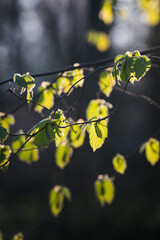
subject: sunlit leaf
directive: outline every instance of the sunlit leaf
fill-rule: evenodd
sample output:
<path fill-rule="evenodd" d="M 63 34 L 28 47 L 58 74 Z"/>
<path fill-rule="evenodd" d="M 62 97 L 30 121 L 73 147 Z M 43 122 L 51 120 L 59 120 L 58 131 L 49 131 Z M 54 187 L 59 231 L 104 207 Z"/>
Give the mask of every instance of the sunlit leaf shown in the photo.
<path fill-rule="evenodd" d="M 91 123 L 91 126 L 89 128 L 89 141 L 91 148 L 92 146 L 93 152 L 97 150 L 99 148 L 101 148 L 104 142 L 107 137 L 108 133 L 108 130 L 107 125 L 105 119 L 104 121 L 100 121 Z"/>
<path fill-rule="evenodd" d="M 111 24 L 113 22 L 114 18 L 112 6 L 113 5 L 113 1 L 111 0 L 104 0 L 103 3 L 102 7 L 99 13 L 99 18 L 106 24 Z"/>
<path fill-rule="evenodd" d="M 97 49 L 98 50 L 101 52 L 103 52 L 107 50 L 108 50 L 108 49 L 110 46 L 110 40 L 108 35 L 104 32 L 97 32 L 93 30 L 92 30 L 88 32 L 87 36 L 87 40 L 90 44 L 94 45 Z"/>
<path fill-rule="evenodd" d="M 137 50 L 133 52 L 133 53 L 128 51 L 123 55 L 119 55 L 115 58 L 114 62 L 114 66 L 112 72 L 113 78 L 120 83 L 120 81 L 127 82 L 128 78 L 131 81 L 129 82 L 134 83 L 134 81 L 139 81 L 146 73 L 150 69 L 151 65 L 150 59 L 147 56 L 143 55 L 140 54 Z"/>
<path fill-rule="evenodd" d="M 5 139 L 7 137 L 8 133 L 6 129 L 7 128 L 5 128 L 1 126 L 0 127 L 0 143 L 2 143 Z"/>
<path fill-rule="evenodd" d="M 157 139 L 153 138 L 151 138 L 146 142 L 144 143 L 140 149 L 140 153 L 141 152 L 145 149 L 145 153 L 147 161 L 149 161 L 151 165 L 155 165 L 159 160 L 160 156 L 160 143 Z"/>
<path fill-rule="evenodd" d="M 12 240 L 23 240 L 24 238 L 23 234 L 20 232 L 16 234 L 15 234 Z"/>
<path fill-rule="evenodd" d="M 39 156 L 39 152 L 37 148 L 36 150 L 34 143 L 33 145 L 32 140 L 31 140 L 27 142 L 24 146 L 17 154 L 17 155 L 21 161 L 23 161 L 29 164 L 33 162 L 38 161 Z M 26 139 L 26 137 L 22 135 L 14 137 L 13 141 L 12 142 L 12 149 L 14 153 L 17 152 L 18 149 L 25 143 Z M 21 130 L 17 133 L 22 134 L 24 134 L 25 133 Z"/>
<path fill-rule="evenodd" d="M 106 205 L 105 204 L 105 203 L 110 204 L 111 204 L 114 198 L 115 193 L 115 189 L 114 186 L 113 181 L 112 179 L 107 176 L 109 175 L 99 175 L 97 180 L 95 182 L 95 189 L 96 195 L 102 206 Z"/>
<path fill-rule="evenodd" d="M 73 148 L 67 144 L 65 142 L 62 146 L 62 144 L 57 147 L 56 150 L 55 156 L 56 160 L 56 163 L 59 168 L 63 169 L 70 161 L 70 157 L 71 157 L 73 152 Z"/>
<path fill-rule="evenodd" d="M 9 156 L 10 158 L 11 151 L 10 146 L 6 145 L 4 145 L 0 144 L 0 165 L 1 165 L 5 164 L 8 160 Z M 9 163 L 6 164 L 6 165 L 0 168 L 0 169 L 5 171 L 6 170 L 7 170 Z"/>
<path fill-rule="evenodd" d="M 99 82 L 100 90 L 108 97 L 109 97 L 112 91 L 115 84 L 115 81 L 113 77 L 111 72 L 109 71 L 105 71 L 101 72 L 101 73 L 99 77 Z"/>
<path fill-rule="evenodd" d="M 20 74 L 14 74 L 13 80 L 21 87 L 22 87 L 21 93 L 22 93 L 27 89 L 30 91 L 32 91 L 35 86 L 35 82 L 34 78 L 29 75 L 29 73 L 27 73 L 22 75 Z"/>
<path fill-rule="evenodd" d="M 15 122 L 14 118 L 11 114 L 7 114 L 7 115 L 4 113 L 0 112 L 0 125 L 5 128 L 6 128 L 9 133 L 9 126 L 14 124 Z"/>
<path fill-rule="evenodd" d="M 143 12 L 145 21 L 147 21 L 145 22 L 151 26 L 155 26 L 159 24 L 160 22 L 160 11 L 159 4 L 160 6 L 159 0 L 137 0 L 139 5 L 139 6 Z"/>
<path fill-rule="evenodd" d="M 78 125 L 74 125 L 76 126 L 72 126 L 70 133 L 70 136 L 71 144 L 74 148 L 78 148 L 82 146 L 84 142 L 85 138 L 85 132 L 86 131 L 82 130 L 82 126 Z M 79 119 L 77 122 L 77 123 L 85 121 L 83 119 Z"/>
<path fill-rule="evenodd" d="M 43 106 L 49 109 L 51 109 L 53 107 L 54 103 L 54 92 L 51 86 L 49 89 L 50 82 L 42 82 L 41 85 L 38 90 L 39 94 L 38 101 L 37 101 L 40 105 L 37 104 L 35 107 L 35 111 L 39 112 L 40 113 L 41 113 L 43 109 L 42 105 Z M 42 106 L 40 106 L 41 104 Z"/>
<path fill-rule="evenodd" d="M 102 99 L 93 99 L 95 100 L 91 100 L 87 108 L 86 113 L 87 120 L 88 120 L 94 117 L 94 116 L 99 117 L 106 117 L 108 114 L 108 108 L 107 104 L 108 105 L 106 101 Z M 107 123 L 107 120 L 106 121 Z"/>
<path fill-rule="evenodd" d="M 51 211 L 56 218 L 59 215 L 63 208 L 64 200 L 65 198 L 69 200 L 71 199 L 71 194 L 68 188 L 63 186 L 57 185 L 50 191 L 49 200 Z"/>
<path fill-rule="evenodd" d="M 44 119 L 42 120 L 31 129 L 28 133 L 29 134 L 34 134 L 33 138 L 33 142 L 36 146 L 42 150 L 47 146 L 54 140 L 59 137 L 63 134 L 63 128 L 60 128 L 60 126 L 62 126 L 64 122 L 64 118 L 63 114 L 61 110 L 58 110 L 58 111 L 54 113 L 54 112 L 50 114 L 49 118 Z"/>
<path fill-rule="evenodd" d="M 113 159 L 112 164 L 113 162 L 113 166 L 115 170 L 116 171 L 121 174 L 124 174 L 127 167 L 127 163 L 124 157 L 120 154 L 116 154 L 116 155 Z"/>
<path fill-rule="evenodd" d="M 67 76 L 70 80 L 72 85 L 75 84 L 74 88 L 75 87 L 82 87 L 84 82 L 84 79 L 80 81 L 79 80 L 83 78 L 84 78 L 83 69 L 78 69 L 78 68 L 72 71 L 67 72 Z M 72 66 L 77 67 L 79 66 L 79 63 L 76 63 Z"/>

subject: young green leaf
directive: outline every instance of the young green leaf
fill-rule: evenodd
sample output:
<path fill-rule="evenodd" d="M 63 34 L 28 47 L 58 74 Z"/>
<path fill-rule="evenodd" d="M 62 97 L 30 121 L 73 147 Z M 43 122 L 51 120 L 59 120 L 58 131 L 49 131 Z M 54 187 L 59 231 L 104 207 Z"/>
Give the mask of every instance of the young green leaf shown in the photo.
<path fill-rule="evenodd" d="M 7 115 L 4 113 L 0 112 L 0 125 L 5 128 L 6 128 L 9 133 L 9 126 L 14 124 L 15 122 L 14 117 L 12 115 L 8 114 Z"/>
<path fill-rule="evenodd" d="M 88 120 L 96 116 L 97 118 L 100 117 L 104 117 L 108 115 L 108 108 L 107 104 L 108 105 L 106 101 L 102 99 L 93 99 L 95 100 L 91 100 L 87 108 L 86 112 L 86 116 L 87 120 Z M 107 123 L 107 120 L 106 121 Z"/>
<path fill-rule="evenodd" d="M 115 193 L 115 189 L 114 186 L 113 181 L 112 179 L 107 176 L 109 175 L 99 175 L 97 180 L 95 182 L 95 189 L 96 195 L 102 206 L 106 205 L 105 204 L 105 203 L 109 204 L 113 201 Z"/>
<path fill-rule="evenodd" d="M 114 62 L 114 66 L 112 72 L 112 74 L 114 78 L 116 81 L 120 81 L 127 82 L 127 81 L 130 77 L 130 82 L 133 83 L 135 82 L 133 81 L 139 81 L 146 73 L 150 68 L 151 67 L 151 63 L 149 58 L 147 56 L 143 55 L 140 54 L 137 50 L 132 53 L 133 52 L 127 52 L 123 55 L 119 55 L 115 58 Z"/>
<path fill-rule="evenodd" d="M 50 191 L 49 199 L 51 211 L 56 218 L 59 215 L 63 208 L 64 200 L 66 197 L 69 201 L 71 198 L 71 194 L 68 188 L 63 186 L 57 185 Z"/>
<path fill-rule="evenodd" d="M 14 74 L 13 81 L 17 83 L 20 87 L 22 87 L 21 93 L 22 93 L 27 89 L 30 91 L 32 91 L 35 86 L 35 82 L 34 78 L 29 75 L 29 73 L 27 73 L 22 75 L 20 74 Z"/>
<path fill-rule="evenodd" d="M 20 150 L 17 154 L 17 155 L 21 161 L 23 161 L 29 164 L 33 162 L 38 161 L 39 157 L 39 152 L 37 148 L 36 150 L 34 143 L 33 145 L 32 140 L 28 141 L 24 146 L 23 149 Z M 14 137 L 12 144 L 12 150 L 14 153 L 17 152 L 18 149 L 25 143 L 26 139 L 26 137 L 22 135 L 20 136 L 18 136 Z M 23 134 L 25 133 L 21 130 L 20 129 L 19 134 Z"/>
<path fill-rule="evenodd" d="M 127 167 L 127 163 L 124 157 L 120 154 L 116 154 L 116 155 L 113 159 L 112 164 L 113 162 L 113 166 L 115 170 L 116 171 L 121 174 L 124 174 Z"/>
<path fill-rule="evenodd" d="M 147 161 L 149 161 L 152 166 L 153 166 L 159 161 L 160 155 L 160 143 L 157 139 L 153 138 L 150 138 L 147 142 L 143 144 L 140 150 L 142 152 L 145 148 L 145 153 Z"/>
<path fill-rule="evenodd" d="M 35 107 L 35 111 L 39 112 L 40 113 L 42 112 L 43 108 L 43 107 L 42 106 L 46 107 L 46 108 L 51 109 L 53 107 L 54 103 L 54 92 L 52 88 L 52 85 L 49 89 L 48 87 L 50 84 L 50 82 L 42 82 L 41 85 L 38 90 L 39 93 L 38 102 L 40 104 L 43 106 L 38 105 L 38 103 Z"/>
<path fill-rule="evenodd" d="M 8 134 L 7 129 L 1 126 L 0 127 L 0 143 L 2 143 L 4 141 Z"/>
<path fill-rule="evenodd" d="M 115 84 L 115 81 L 113 77 L 111 72 L 109 71 L 105 71 L 101 72 L 101 73 L 99 77 L 99 85 L 100 89 L 105 95 L 105 96 L 109 97 L 112 91 Z"/>
<path fill-rule="evenodd" d="M 70 138 L 71 144 L 74 148 L 78 148 L 82 146 L 84 142 L 85 138 L 85 130 L 82 130 L 82 126 L 76 125 L 74 126 L 72 126 L 70 133 Z M 80 119 L 76 122 L 81 122 L 85 121 L 82 119 Z"/>
<path fill-rule="evenodd" d="M 63 169 L 70 161 L 70 157 L 71 157 L 73 152 L 73 148 L 68 145 L 69 144 L 64 144 L 62 145 L 63 144 L 59 145 L 56 149 L 55 157 L 56 159 L 56 163 L 59 168 Z"/>
<path fill-rule="evenodd" d="M 108 49 L 110 46 L 110 40 L 108 35 L 104 32 L 98 32 L 94 30 L 92 30 L 88 32 L 87 36 L 87 40 L 88 42 L 96 47 L 98 51 L 103 52 L 107 50 L 108 50 Z"/>
<path fill-rule="evenodd" d="M 0 144 L 0 165 L 1 165 L 5 164 L 8 160 L 9 156 L 10 156 L 11 152 L 10 146 L 6 145 L 4 145 Z M 6 164 L 6 165 L 0 168 L 0 169 L 5 171 L 6 170 L 7 170 L 9 163 Z"/>
<path fill-rule="evenodd" d="M 93 122 L 89 128 L 89 138 L 90 146 L 92 147 L 93 151 L 93 152 L 97 150 L 99 148 L 101 148 L 104 142 L 107 137 L 108 133 L 108 130 L 107 125 L 105 120 L 102 121 L 94 122 Z"/>

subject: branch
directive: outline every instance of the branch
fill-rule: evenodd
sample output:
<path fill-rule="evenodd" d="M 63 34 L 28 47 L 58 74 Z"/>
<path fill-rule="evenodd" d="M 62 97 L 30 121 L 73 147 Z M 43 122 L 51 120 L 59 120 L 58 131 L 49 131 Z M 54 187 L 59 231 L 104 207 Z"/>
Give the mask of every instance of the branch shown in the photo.
<path fill-rule="evenodd" d="M 110 58 L 108 59 L 104 59 L 97 61 L 90 62 L 88 63 L 83 63 L 78 66 L 73 66 L 53 71 L 41 73 L 32 74 L 31 73 L 32 77 L 36 78 L 37 77 L 41 77 L 53 75 L 66 72 L 69 71 L 76 70 L 74 69 L 87 68 L 94 67 L 102 64 L 106 64 L 114 61 L 114 58 Z M 160 50 L 160 46 L 155 46 L 157 47 L 150 48 L 146 50 L 140 51 L 141 54 L 147 54 L 158 51 Z M 13 78 L 10 78 L 10 79 L 0 82 L 0 85 L 6 84 L 7 83 L 13 81 Z"/>

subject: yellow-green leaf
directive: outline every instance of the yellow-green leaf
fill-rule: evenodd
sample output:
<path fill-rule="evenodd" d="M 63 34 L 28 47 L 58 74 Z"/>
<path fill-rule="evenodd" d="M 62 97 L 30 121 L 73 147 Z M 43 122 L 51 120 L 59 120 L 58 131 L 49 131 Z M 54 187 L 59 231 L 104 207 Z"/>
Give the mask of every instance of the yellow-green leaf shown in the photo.
<path fill-rule="evenodd" d="M 65 142 L 62 146 L 62 144 L 57 147 L 56 150 L 55 156 L 56 160 L 56 163 L 59 168 L 63 169 L 70 161 L 70 157 L 71 157 L 73 152 L 73 148 L 71 147 L 66 143 L 65 145 Z"/>
<path fill-rule="evenodd" d="M 42 112 L 43 108 L 43 107 L 42 106 L 46 107 L 46 108 L 51 109 L 53 107 L 54 103 L 54 93 L 52 87 L 48 88 L 48 87 L 50 84 L 50 82 L 42 82 L 40 87 L 39 88 L 39 95 L 38 100 L 37 102 L 43 106 L 38 105 L 38 104 L 36 105 L 35 110 L 36 111 L 40 113 Z"/>
<path fill-rule="evenodd" d="M 24 146 L 17 154 L 17 155 L 21 161 L 25 162 L 29 164 L 33 162 L 38 161 L 39 157 L 39 152 L 37 148 L 35 148 L 35 146 L 32 141 L 33 140 L 31 140 L 27 142 Z M 14 153 L 17 152 L 18 149 L 25 143 L 26 139 L 26 137 L 22 135 L 20 136 L 14 137 L 12 144 L 12 149 Z M 20 129 L 19 134 L 23 134 L 25 133 L 21 130 Z"/>
<path fill-rule="evenodd" d="M 105 100 L 101 99 L 94 99 L 96 100 L 91 100 L 87 108 L 86 112 L 86 116 L 87 120 L 88 120 L 94 117 L 102 117 L 100 118 L 107 116 L 108 114 L 108 109 L 107 102 Z M 107 123 L 107 120 L 106 121 Z"/>
<path fill-rule="evenodd" d="M 64 202 L 64 198 L 67 198 L 69 201 L 71 198 L 71 194 L 68 188 L 63 186 L 57 185 L 50 191 L 49 200 L 51 211 L 56 218 L 60 213 L 62 211 Z"/>
<path fill-rule="evenodd" d="M 153 138 L 151 138 L 146 142 L 145 149 L 146 159 L 151 163 L 149 164 L 154 165 L 159 161 L 160 155 L 160 143 L 157 139 Z"/>
<path fill-rule="evenodd" d="M 88 32 L 87 36 L 87 40 L 88 42 L 96 47 L 98 51 L 103 52 L 107 50 L 108 50 L 108 49 L 110 46 L 110 40 L 108 35 L 104 32 L 97 32 L 93 30 L 92 30 Z"/>
<path fill-rule="evenodd" d="M 102 206 L 106 205 L 105 204 L 105 203 L 109 204 L 113 201 L 115 193 L 115 189 L 114 184 L 112 179 L 107 176 L 109 175 L 99 175 L 96 181 L 95 182 L 95 189 L 96 195 Z"/>
<path fill-rule="evenodd" d="M 111 24 L 113 22 L 114 18 L 113 9 L 112 10 L 113 1 L 111 0 L 104 0 L 103 3 L 102 7 L 99 13 L 99 18 L 106 24 Z"/>
<path fill-rule="evenodd" d="M 96 149 L 101 148 L 106 138 L 107 138 L 108 132 L 107 124 L 105 120 L 102 121 L 94 122 L 93 122 L 89 128 L 89 141 L 91 148 L 92 146 L 93 151 L 96 151 Z"/>
<path fill-rule="evenodd" d="M 113 162 L 113 166 L 115 170 L 116 171 L 121 174 L 124 174 L 127 167 L 127 163 L 124 157 L 120 154 L 116 154 L 116 155 L 113 159 L 112 164 Z"/>
<path fill-rule="evenodd" d="M 7 114 L 9 115 L 4 114 L 6 113 L 0 112 L 0 125 L 5 128 L 6 128 L 9 133 L 9 126 L 14 124 L 15 122 L 13 115 Z"/>
<path fill-rule="evenodd" d="M 73 125 L 70 132 L 70 136 L 71 144 L 74 148 L 78 148 L 82 146 L 84 142 L 85 138 L 85 130 L 82 130 L 82 126 L 76 125 L 74 127 Z M 76 122 L 81 122 L 85 121 L 82 119 L 80 119 Z"/>
<path fill-rule="evenodd" d="M 3 236 L 1 230 L 0 233 L 0 240 L 3 240 Z"/>
<path fill-rule="evenodd" d="M 115 84 L 115 81 L 113 77 L 111 72 L 109 71 L 104 71 L 100 74 L 99 78 L 99 82 L 100 90 L 108 97 L 109 97 L 112 91 Z"/>

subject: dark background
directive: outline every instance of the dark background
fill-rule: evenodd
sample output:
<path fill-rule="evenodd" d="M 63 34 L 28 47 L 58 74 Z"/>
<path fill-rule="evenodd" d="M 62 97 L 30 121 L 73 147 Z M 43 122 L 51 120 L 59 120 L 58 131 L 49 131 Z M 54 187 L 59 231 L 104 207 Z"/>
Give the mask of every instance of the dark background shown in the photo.
<path fill-rule="evenodd" d="M 137 151 L 127 159 L 128 167 L 124 177 L 114 173 L 112 165 L 112 158 L 116 153 L 129 154 L 154 134 L 159 128 L 159 112 L 155 107 L 128 96 L 124 96 L 116 114 L 109 121 L 109 136 L 102 148 L 93 153 L 88 141 L 88 135 L 83 147 L 75 150 L 70 163 L 64 170 L 60 170 L 55 164 L 54 152 L 55 152 L 54 144 L 40 153 L 40 160 L 30 165 L 19 161 L 15 156 L 7 172 L 0 172 L 0 228 L 5 240 L 11 239 L 14 234 L 20 231 L 24 233 L 25 239 L 55 239 L 60 240 L 65 238 L 78 239 L 85 237 L 92 239 L 99 239 L 102 235 L 104 239 L 160 239 L 160 164 L 158 163 L 153 167 L 146 161 L 145 156 Z M 113 57 L 128 50 L 141 50 L 160 45 L 160 26 L 150 27 L 141 20 L 141 13 L 134 1 L 124 1 L 122 6 L 128 9 L 130 16 L 127 20 L 120 19 L 116 13 L 114 23 L 109 27 L 105 26 L 98 18 L 101 2 L 96 0 L 34 0 L 20 0 L 10 1 L 0 0 L 0 82 L 9 78 L 15 73 L 39 73 L 66 67 L 76 62 L 80 63 Z M 112 204 L 102 208 L 96 199 L 93 184 L 97 176 L 105 173 L 115 177 L 116 196 Z M 147 95 L 159 103 L 160 75 L 160 68 L 152 68 L 145 78 L 128 89 L 134 92 Z M 68 186 L 72 193 L 72 202 L 65 202 L 63 211 L 57 219 L 50 212 L 48 198 L 50 189 L 57 184 Z M 106 53 L 100 53 L 86 42 L 86 34 L 89 29 L 109 32 L 111 39 L 111 47 Z M 12 134 L 21 128 L 26 132 L 42 118 L 37 113 L 29 112 L 26 105 L 15 113 L 16 124 L 11 129 Z M 98 74 L 88 80 L 83 98 L 74 113 L 74 118 L 85 117 L 85 110 L 90 99 L 95 99 L 98 88 Z M 0 103 L 1 112 L 9 112 L 22 102 L 8 93 Z M 115 105 L 120 92 L 113 91 L 109 100 L 101 94 L 100 97 Z M 68 105 L 74 102 L 80 90 L 76 90 L 67 101 Z M 35 79 L 38 86 L 42 80 L 52 81 L 54 76 Z M 0 88 L 0 96 L 2 96 L 9 85 Z M 159 51 L 153 55 L 159 55 Z"/>

